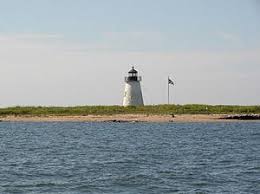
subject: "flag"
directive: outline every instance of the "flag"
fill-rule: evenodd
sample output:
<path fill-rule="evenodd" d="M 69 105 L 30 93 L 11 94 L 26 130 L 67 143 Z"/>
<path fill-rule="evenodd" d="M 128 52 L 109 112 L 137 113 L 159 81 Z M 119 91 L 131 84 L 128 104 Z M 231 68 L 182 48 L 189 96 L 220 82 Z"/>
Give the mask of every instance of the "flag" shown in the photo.
<path fill-rule="evenodd" d="M 168 79 L 168 84 L 170 84 L 174 85 L 174 83 L 169 77 Z"/>

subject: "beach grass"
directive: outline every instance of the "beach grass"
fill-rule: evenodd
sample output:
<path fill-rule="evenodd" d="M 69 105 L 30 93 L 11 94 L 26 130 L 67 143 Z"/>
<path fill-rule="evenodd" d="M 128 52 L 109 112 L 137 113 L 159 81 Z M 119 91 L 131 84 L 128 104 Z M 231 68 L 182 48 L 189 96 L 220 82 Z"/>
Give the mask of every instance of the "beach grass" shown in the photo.
<path fill-rule="evenodd" d="M 260 105 L 252 106 L 247 106 L 225 105 L 214 105 L 192 104 L 188 104 L 186 105 L 157 105 L 137 106 L 139 107 L 132 106 L 128 107 L 116 106 L 86 106 L 64 107 L 49 107 L 39 106 L 35 107 L 31 106 L 20 106 L 4 108 L 0 108 L 0 116 L 76 116 L 99 115 L 103 115 L 126 114 L 135 114 L 158 115 L 166 115 L 173 114 L 171 115 L 180 114 L 260 114 Z"/>

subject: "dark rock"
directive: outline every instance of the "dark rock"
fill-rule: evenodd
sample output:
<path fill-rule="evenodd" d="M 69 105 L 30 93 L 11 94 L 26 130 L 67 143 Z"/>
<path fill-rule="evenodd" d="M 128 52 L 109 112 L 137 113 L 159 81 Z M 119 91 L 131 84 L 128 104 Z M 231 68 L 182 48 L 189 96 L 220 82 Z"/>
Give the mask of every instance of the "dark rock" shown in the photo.
<path fill-rule="evenodd" d="M 260 115 L 258 114 L 241 114 L 237 115 L 228 115 L 221 118 L 219 119 L 234 120 L 260 120 Z"/>
<path fill-rule="evenodd" d="M 130 122 L 132 121 L 119 120 L 113 119 L 115 120 L 108 120 L 107 122 L 119 123 L 123 123 Z"/>
<path fill-rule="evenodd" d="M 142 121 L 134 120 L 118 120 L 114 119 L 112 120 L 108 120 L 104 122 L 108 122 L 119 123 L 137 123 Z"/>

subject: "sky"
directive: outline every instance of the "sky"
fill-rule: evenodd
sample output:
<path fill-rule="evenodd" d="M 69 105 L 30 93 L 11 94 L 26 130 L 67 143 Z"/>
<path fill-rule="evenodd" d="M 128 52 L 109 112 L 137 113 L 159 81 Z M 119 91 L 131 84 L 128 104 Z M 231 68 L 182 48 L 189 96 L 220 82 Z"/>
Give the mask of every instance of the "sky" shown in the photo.
<path fill-rule="evenodd" d="M 180 104 L 217 104 L 260 105 L 260 0 L 129 0 L 0 0 L 0 106 L 4 107 L 21 105 L 49 106 L 100 105 L 121 105 L 123 100 L 124 78 L 129 70 L 134 65 L 143 79 L 141 84 L 145 104 L 167 104 L 167 79 L 168 75 L 176 84 L 170 87 L 171 103 Z"/>

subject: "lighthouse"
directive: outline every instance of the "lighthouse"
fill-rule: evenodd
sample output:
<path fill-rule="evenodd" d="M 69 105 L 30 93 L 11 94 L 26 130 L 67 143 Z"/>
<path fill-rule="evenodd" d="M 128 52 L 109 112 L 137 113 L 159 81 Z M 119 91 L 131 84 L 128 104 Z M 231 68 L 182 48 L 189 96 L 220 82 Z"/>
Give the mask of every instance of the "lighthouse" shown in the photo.
<path fill-rule="evenodd" d="M 138 72 L 133 66 L 132 69 L 128 72 L 128 76 L 125 77 L 125 88 L 124 93 L 123 106 L 143 106 L 144 104 L 142 94 L 141 87 L 140 83 L 142 79 L 141 76 L 138 76 Z"/>

